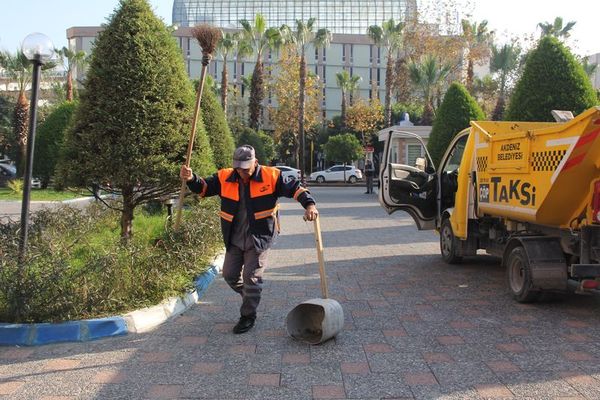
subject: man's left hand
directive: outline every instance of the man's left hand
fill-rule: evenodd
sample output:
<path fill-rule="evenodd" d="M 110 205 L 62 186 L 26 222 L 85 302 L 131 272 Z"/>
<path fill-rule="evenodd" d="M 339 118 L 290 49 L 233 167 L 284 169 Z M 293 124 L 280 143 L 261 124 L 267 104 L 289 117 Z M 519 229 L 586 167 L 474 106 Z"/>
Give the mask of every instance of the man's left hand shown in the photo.
<path fill-rule="evenodd" d="M 311 204 L 305 209 L 304 220 L 311 221 L 315 221 L 318 216 L 318 211 L 315 205 Z"/>

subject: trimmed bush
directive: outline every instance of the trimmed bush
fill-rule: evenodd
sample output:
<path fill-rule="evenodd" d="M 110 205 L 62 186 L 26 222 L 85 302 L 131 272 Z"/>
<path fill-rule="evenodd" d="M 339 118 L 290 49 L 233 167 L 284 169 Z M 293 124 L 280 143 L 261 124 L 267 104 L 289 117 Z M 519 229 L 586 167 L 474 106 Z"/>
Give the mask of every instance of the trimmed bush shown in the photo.
<path fill-rule="evenodd" d="M 328 141 L 322 146 L 325 153 L 325 156 L 328 162 L 350 163 L 354 160 L 360 159 L 363 156 L 364 152 L 362 145 L 356 136 L 350 133 L 346 133 L 329 137 Z"/>
<path fill-rule="evenodd" d="M 436 167 L 438 165 L 449 144 L 456 134 L 469 126 L 471 120 L 482 120 L 486 117 L 483 112 L 472 96 L 468 92 L 464 86 L 456 82 L 450 85 L 438 110 L 427 145 L 428 150 Z"/>
<path fill-rule="evenodd" d="M 216 95 L 206 82 L 201 105 L 201 109 L 202 117 L 209 141 L 213 152 L 215 165 L 219 169 L 231 166 L 233 153 L 235 149 L 233 137 L 220 102 Z"/>
<path fill-rule="evenodd" d="M 273 139 L 266 133 L 260 130 L 258 132 L 250 128 L 246 127 L 242 131 L 239 137 L 239 142 L 235 145 L 239 146 L 244 144 L 248 144 L 255 148 L 256 157 L 262 165 L 268 165 L 275 156 L 275 148 Z"/>
<path fill-rule="evenodd" d="M 77 107 L 77 103 L 65 101 L 57 106 L 39 126 L 37 129 L 33 169 L 33 176 L 41 179 L 42 188 L 47 188 L 49 183 L 53 176 L 57 165 L 64 138 L 65 133 L 70 123 L 73 114 Z"/>
<path fill-rule="evenodd" d="M 576 115 L 598 103 L 598 99 L 589 79 L 586 75 L 584 69 L 567 48 L 555 37 L 545 36 L 528 56 L 521 79 L 517 82 L 504 117 L 506 120 L 527 121 L 554 121 L 550 111 L 554 109 L 571 111 Z"/>
<path fill-rule="evenodd" d="M 85 84 L 86 90 L 81 97 L 72 128 L 65 139 L 64 159 L 60 171 L 66 185 L 95 187 L 121 195 L 121 237 L 128 241 L 132 234 L 132 223 L 136 207 L 158 197 L 169 196 L 180 188 L 179 169 L 184 160 L 190 131 L 195 102 L 194 90 L 185 70 L 181 53 L 169 29 L 153 12 L 147 0 L 121 0 L 119 6 L 96 40 Z M 209 143 L 201 119 L 198 123 L 195 149 L 192 166 L 196 173 L 203 175 L 214 172 L 215 168 Z"/>

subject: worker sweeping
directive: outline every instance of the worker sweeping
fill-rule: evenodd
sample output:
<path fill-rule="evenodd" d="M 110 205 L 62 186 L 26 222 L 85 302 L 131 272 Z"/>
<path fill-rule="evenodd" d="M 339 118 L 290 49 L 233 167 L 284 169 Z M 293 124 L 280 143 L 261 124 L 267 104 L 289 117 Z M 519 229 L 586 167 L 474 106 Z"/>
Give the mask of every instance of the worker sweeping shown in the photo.
<path fill-rule="evenodd" d="M 254 325 L 261 296 L 264 270 L 266 266 L 268 251 L 279 233 L 278 198 L 282 196 L 295 199 L 305 208 L 304 219 L 314 221 L 318 215 L 314 199 L 308 190 L 297 180 L 284 181 L 279 169 L 260 165 L 255 156 L 255 149 L 247 144 L 236 148 L 233 157 L 233 168 L 226 168 L 207 178 L 201 178 L 195 175 L 189 167 L 182 165 L 180 175 L 182 180 L 186 180 L 188 188 L 202 197 L 219 195 L 221 199 L 221 226 L 226 252 L 223 268 L 223 277 L 232 289 L 242 296 L 242 304 L 240 310 L 240 319 L 233 329 L 233 333 L 240 334 L 249 331 Z"/>

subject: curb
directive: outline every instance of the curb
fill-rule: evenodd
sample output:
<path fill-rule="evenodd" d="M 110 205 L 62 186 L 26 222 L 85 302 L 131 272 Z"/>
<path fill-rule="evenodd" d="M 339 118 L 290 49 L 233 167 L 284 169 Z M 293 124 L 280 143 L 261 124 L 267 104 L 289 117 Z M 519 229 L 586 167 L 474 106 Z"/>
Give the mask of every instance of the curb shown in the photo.
<path fill-rule="evenodd" d="M 158 305 L 134 311 L 120 316 L 58 323 L 14 324 L 0 323 L 0 346 L 32 346 L 64 342 L 81 342 L 114 336 L 121 336 L 130 333 L 141 333 L 150 331 L 169 319 L 182 313 L 198 301 L 217 275 L 221 272 L 224 260 L 224 254 L 220 254 L 212 262 L 209 269 L 194 280 L 195 290 L 180 297 L 173 297 L 166 299 Z"/>

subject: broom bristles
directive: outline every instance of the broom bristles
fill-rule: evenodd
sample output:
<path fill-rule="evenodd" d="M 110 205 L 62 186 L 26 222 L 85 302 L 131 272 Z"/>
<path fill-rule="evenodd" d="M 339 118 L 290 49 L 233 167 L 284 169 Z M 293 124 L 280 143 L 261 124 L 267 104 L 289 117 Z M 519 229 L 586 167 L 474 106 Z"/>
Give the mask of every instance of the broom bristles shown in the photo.
<path fill-rule="evenodd" d="M 201 24 L 192 28 L 192 35 L 196 38 L 200 45 L 204 54 L 212 55 L 214 52 L 219 41 L 222 37 L 222 31 L 218 28 L 215 27 L 208 24 Z"/>

